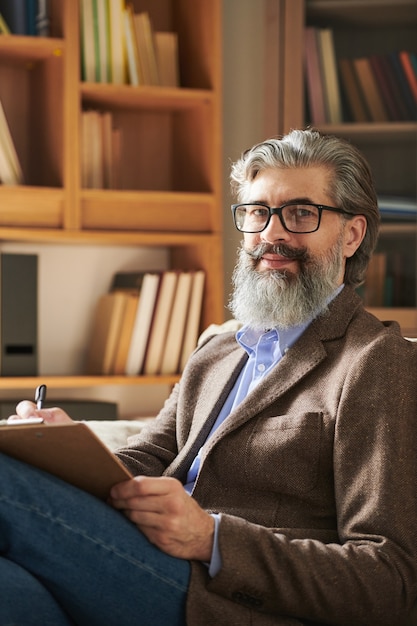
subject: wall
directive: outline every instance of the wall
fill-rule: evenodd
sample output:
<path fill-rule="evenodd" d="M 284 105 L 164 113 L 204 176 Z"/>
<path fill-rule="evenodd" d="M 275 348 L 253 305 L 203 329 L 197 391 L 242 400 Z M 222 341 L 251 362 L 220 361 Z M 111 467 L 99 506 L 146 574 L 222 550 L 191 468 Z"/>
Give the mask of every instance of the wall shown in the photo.
<path fill-rule="evenodd" d="M 236 258 L 236 253 L 241 237 L 234 227 L 229 206 L 234 200 L 230 195 L 229 182 L 230 164 L 239 157 L 243 150 L 263 139 L 264 122 L 263 118 L 264 104 L 263 96 L 264 92 L 264 45 L 264 19 L 265 11 L 264 0 L 223 0 L 223 173 L 224 235 L 225 289 L 224 297 L 226 306 L 231 292 L 231 277 Z M 226 309 L 225 318 L 232 317 Z"/>

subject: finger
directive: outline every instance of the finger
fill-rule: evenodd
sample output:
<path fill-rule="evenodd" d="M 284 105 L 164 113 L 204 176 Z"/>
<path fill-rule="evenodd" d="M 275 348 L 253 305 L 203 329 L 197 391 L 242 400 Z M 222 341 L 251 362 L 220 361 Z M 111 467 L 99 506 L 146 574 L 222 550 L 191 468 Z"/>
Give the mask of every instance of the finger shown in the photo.
<path fill-rule="evenodd" d="M 33 402 L 26 400 L 19 402 L 16 408 L 16 416 L 11 416 L 14 418 L 19 419 L 27 419 L 33 417 L 42 417 L 45 423 L 60 423 L 72 421 L 70 417 L 61 409 L 57 407 L 38 410 Z"/>
<path fill-rule="evenodd" d="M 121 499 L 129 499 L 133 497 L 161 496 L 177 492 L 182 492 L 183 488 L 180 482 L 176 479 L 165 477 L 156 477 L 136 476 L 133 479 L 116 484 L 112 489 L 110 494 L 112 498 L 116 500 Z"/>

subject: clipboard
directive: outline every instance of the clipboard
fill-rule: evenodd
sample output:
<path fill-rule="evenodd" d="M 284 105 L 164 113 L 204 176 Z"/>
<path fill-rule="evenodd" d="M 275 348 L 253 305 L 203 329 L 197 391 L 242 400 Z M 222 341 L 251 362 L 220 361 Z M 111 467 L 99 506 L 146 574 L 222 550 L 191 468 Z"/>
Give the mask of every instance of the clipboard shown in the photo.
<path fill-rule="evenodd" d="M 0 452 L 50 473 L 63 480 L 94 495 L 101 499 L 106 499 L 112 486 L 117 483 L 132 478 L 132 474 L 111 451 L 104 444 L 85 423 L 76 422 L 62 424 L 14 425 L 0 427 Z"/>

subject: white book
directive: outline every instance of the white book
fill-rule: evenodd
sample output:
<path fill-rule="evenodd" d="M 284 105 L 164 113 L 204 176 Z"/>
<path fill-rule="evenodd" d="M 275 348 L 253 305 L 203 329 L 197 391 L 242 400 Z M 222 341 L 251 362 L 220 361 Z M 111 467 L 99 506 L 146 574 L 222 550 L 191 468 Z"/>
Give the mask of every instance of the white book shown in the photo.
<path fill-rule="evenodd" d="M 169 322 L 171 317 L 174 298 L 178 277 L 178 272 L 174 271 L 165 271 L 162 275 L 160 288 L 156 305 L 155 313 L 149 337 L 149 342 L 146 353 L 143 373 L 146 375 L 155 375 L 160 373 L 163 350 L 166 340 Z"/>
<path fill-rule="evenodd" d="M 124 15 L 124 23 L 126 43 L 127 61 L 129 83 L 133 86 L 139 86 L 141 82 L 140 78 L 139 55 L 138 53 L 134 26 L 132 6 L 128 6 L 125 10 Z"/>
<path fill-rule="evenodd" d="M 180 371 L 183 370 L 188 359 L 191 354 L 196 347 L 199 333 L 202 305 L 204 292 L 205 274 L 203 270 L 199 270 L 194 272 L 192 288 L 190 298 L 189 311 L 186 322 L 185 332 L 180 361 Z"/>
<path fill-rule="evenodd" d="M 164 347 L 160 372 L 163 375 L 176 374 L 179 370 L 179 365 L 185 329 L 186 322 L 189 306 L 193 274 L 190 272 L 182 272 L 179 276 L 175 294 L 171 317 L 169 323 L 166 342 Z"/>
<path fill-rule="evenodd" d="M 2 161 L 2 169 L 0 172 L 0 177 L 3 183 L 14 185 L 23 183 L 24 179 L 18 156 L 16 151 L 2 103 L 0 102 L 0 142 L 3 154 Z"/>
<path fill-rule="evenodd" d="M 126 375 L 137 375 L 141 373 L 149 335 L 153 317 L 160 281 L 161 273 L 146 273 L 143 280 L 139 296 L 139 301 L 126 364 Z"/>

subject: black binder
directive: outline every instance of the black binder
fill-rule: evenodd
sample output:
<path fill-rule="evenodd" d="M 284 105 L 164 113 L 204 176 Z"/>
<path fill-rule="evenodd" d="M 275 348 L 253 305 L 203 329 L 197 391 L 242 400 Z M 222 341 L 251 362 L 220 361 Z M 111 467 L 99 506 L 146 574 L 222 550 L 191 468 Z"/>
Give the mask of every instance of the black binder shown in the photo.
<path fill-rule="evenodd" d="M 28 254 L 1 253 L 0 262 L 0 275 L 1 303 L 0 334 L 1 356 L 0 371 L 2 376 L 36 376 L 38 372 L 38 343 L 37 338 L 38 332 L 38 255 Z"/>

